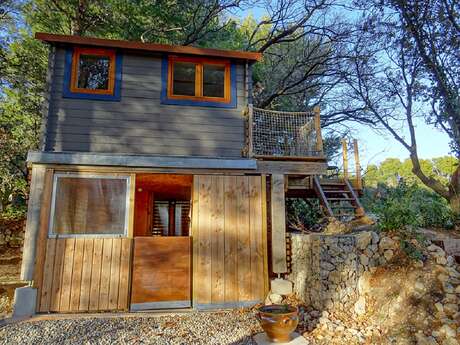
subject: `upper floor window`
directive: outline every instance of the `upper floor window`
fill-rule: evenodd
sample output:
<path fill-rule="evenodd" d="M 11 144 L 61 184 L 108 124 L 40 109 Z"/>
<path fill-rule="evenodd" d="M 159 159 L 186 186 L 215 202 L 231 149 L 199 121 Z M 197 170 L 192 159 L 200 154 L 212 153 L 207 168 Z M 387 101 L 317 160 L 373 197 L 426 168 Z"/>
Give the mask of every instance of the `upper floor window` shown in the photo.
<path fill-rule="evenodd" d="M 120 96 L 121 72 L 121 58 L 114 50 L 108 49 L 99 49 L 74 47 L 74 49 L 67 52 L 66 61 L 65 85 L 64 86 L 64 96 L 74 98 L 85 98 L 105 100 L 119 100 Z"/>
<path fill-rule="evenodd" d="M 167 65 L 162 67 L 167 69 L 166 94 L 163 100 L 164 103 L 171 104 L 178 104 L 212 106 L 227 106 L 234 107 L 236 104 L 235 93 L 234 66 L 227 60 L 217 60 L 197 58 L 170 56 L 167 61 Z"/>

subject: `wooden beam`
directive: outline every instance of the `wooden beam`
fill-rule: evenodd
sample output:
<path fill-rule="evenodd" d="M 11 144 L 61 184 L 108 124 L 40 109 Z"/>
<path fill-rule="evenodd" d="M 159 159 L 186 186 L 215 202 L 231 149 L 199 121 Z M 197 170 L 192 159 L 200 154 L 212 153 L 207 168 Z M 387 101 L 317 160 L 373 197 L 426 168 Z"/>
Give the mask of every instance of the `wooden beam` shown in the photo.
<path fill-rule="evenodd" d="M 263 266 L 264 278 L 264 294 L 267 295 L 270 289 L 269 284 L 268 260 L 268 252 L 267 229 L 268 219 L 267 204 L 267 179 L 266 175 L 261 175 L 262 183 L 261 195 L 262 209 L 262 241 L 264 262 Z"/>
<path fill-rule="evenodd" d="M 45 178 L 45 172 L 46 170 L 44 166 L 37 165 L 32 167 L 32 177 L 29 197 L 27 217 L 25 233 L 21 271 L 21 280 L 28 281 L 32 281 L 34 277 L 35 258 L 36 252 L 37 239 L 40 227 L 40 214 Z"/>
<path fill-rule="evenodd" d="M 360 162 L 359 154 L 358 143 L 357 139 L 353 139 L 354 157 L 355 161 L 356 179 L 356 188 L 360 190 L 362 187 L 361 169 Z"/>
<path fill-rule="evenodd" d="M 323 153 L 323 143 L 321 131 L 320 111 L 320 110 L 319 106 L 315 106 L 317 107 L 314 107 L 315 120 L 316 140 L 316 147 L 318 152 Z"/>
<path fill-rule="evenodd" d="M 348 150 L 347 143 L 346 139 L 342 139 L 342 145 L 343 153 L 342 151 L 343 157 L 343 168 L 344 178 L 346 178 L 347 179 L 349 175 L 348 162 Z"/>
<path fill-rule="evenodd" d="M 247 159 L 225 159 L 215 158 L 193 157 L 158 156 L 140 155 L 123 155 L 99 154 L 84 152 L 48 152 L 30 151 L 27 158 L 28 163 L 55 164 L 65 164 L 95 166 L 107 166 L 156 168 L 201 169 L 226 169 L 230 170 L 237 169 L 255 170 L 257 167 L 255 160 Z"/>
<path fill-rule="evenodd" d="M 272 226 L 272 269 L 274 273 L 283 273 L 287 272 L 286 253 L 286 242 L 285 237 L 286 231 L 285 208 L 285 190 L 284 186 L 285 182 L 284 175 L 280 174 L 272 175 L 271 192 L 271 204 Z"/>

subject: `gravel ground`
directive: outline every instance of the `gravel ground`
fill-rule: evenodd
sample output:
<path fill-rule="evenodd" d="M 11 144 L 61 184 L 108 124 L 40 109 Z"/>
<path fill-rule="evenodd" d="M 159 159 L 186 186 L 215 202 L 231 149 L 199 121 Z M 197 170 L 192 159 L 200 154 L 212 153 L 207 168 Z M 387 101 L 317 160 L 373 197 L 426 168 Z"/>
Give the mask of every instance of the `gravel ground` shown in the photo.
<path fill-rule="evenodd" d="M 174 314 L 166 316 L 137 316 L 106 318 L 88 318 L 28 321 L 5 326 L 0 329 L 0 344 L 48 344 L 167 344 L 255 344 L 252 338 L 253 335 L 262 331 L 252 312 L 244 311 L 228 311 L 224 312 L 196 312 L 184 314 Z"/>

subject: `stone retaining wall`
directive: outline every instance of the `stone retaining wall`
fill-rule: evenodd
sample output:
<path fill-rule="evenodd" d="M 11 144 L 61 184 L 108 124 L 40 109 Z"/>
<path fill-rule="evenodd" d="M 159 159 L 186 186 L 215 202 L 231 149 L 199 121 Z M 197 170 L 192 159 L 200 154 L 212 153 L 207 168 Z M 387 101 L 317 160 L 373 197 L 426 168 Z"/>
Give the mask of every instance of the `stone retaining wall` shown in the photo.
<path fill-rule="evenodd" d="M 294 284 L 294 291 L 304 303 L 320 310 L 328 310 L 332 309 L 341 310 L 355 308 L 356 313 L 360 313 L 359 281 L 365 272 L 384 264 L 392 258 L 398 243 L 388 237 L 380 238 L 376 232 L 362 232 L 357 234 L 345 235 L 291 234 L 292 245 L 292 272 L 289 278 Z"/>
<path fill-rule="evenodd" d="M 0 219 L 0 247 L 18 248 L 22 248 L 24 239 L 25 221 L 24 219 L 16 219 L 10 220 L 4 219 Z"/>

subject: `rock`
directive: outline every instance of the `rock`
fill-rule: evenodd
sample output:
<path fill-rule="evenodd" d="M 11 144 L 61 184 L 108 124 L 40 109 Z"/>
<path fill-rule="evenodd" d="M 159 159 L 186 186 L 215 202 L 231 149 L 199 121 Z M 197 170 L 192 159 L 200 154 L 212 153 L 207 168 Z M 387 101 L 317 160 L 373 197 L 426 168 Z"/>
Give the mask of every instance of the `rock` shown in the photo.
<path fill-rule="evenodd" d="M 283 298 L 282 296 L 278 294 L 273 293 L 269 295 L 269 297 L 270 301 L 274 304 L 280 304 L 282 302 Z"/>
<path fill-rule="evenodd" d="M 444 308 L 442 304 L 438 302 L 438 303 L 435 304 L 435 307 L 437 311 L 442 313 L 444 310 Z"/>
<path fill-rule="evenodd" d="M 361 296 L 371 290 L 370 282 L 371 274 L 370 272 L 365 272 L 359 277 L 358 282 L 358 291 Z"/>
<path fill-rule="evenodd" d="M 372 239 L 372 243 L 373 245 L 377 245 L 379 242 L 380 238 L 378 234 L 376 232 L 372 231 L 371 233 Z"/>
<path fill-rule="evenodd" d="M 456 335 L 456 331 L 448 325 L 444 325 L 439 329 L 439 333 L 444 335 L 445 337 L 449 338 L 454 338 Z"/>
<path fill-rule="evenodd" d="M 394 249 L 397 247 L 397 243 L 392 239 L 388 237 L 383 237 L 380 241 L 379 245 L 379 249 L 382 251 L 384 251 L 390 249 Z"/>
<path fill-rule="evenodd" d="M 282 295 L 288 295 L 292 293 L 293 288 L 293 284 L 291 281 L 284 279 L 277 278 L 272 280 L 271 281 L 271 289 L 272 293 Z"/>
<path fill-rule="evenodd" d="M 384 252 L 384 256 L 387 261 L 389 261 L 393 258 L 394 254 L 393 250 L 387 250 Z"/>
<path fill-rule="evenodd" d="M 431 244 L 431 245 L 427 247 L 427 250 L 431 252 L 444 252 L 444 250 L 440 247 L 433 244 Z"/>
<path fill-rule="evenodd" d="M 371 232 L 362 232 L 356 235 L 356 244 L 357 246 L 360 250 L 364 250 L 368 247 L 372 240 L 372 236 Z"/>
<path fill-rule="evenodd" d="M 416 342 L 417 340 L 417 345 L 436 345 L 438 344 L 434 337 L 427 337 L 422 333 L 420 332 L 415 334 Z"/>
<path fill-rule="evenodd" d="M 360 297 L 357 302 L 356 302 L 354 306 L 354 310 L 357 315 L 361 315 L 365 314 L 366 310 L 366 301 L 364 296 L 360 296 Z"/>
<path fill-rule="evenodd" d="M 369 262 L 369 258 L 366 255 L 362 254 L 360 256 L 360 261 L 363 266 L 368 266 Z"/>
<path fill-rule="evenodd" d="M 455 293 L 460 294 L 460 285 L 456 287 L 455 292 Z"/>
<path fill-rule="evenodd" d="M 448 338 L 443 341 L 443 345 L 459 345 L 459 342 L 454 338 Z"/>
<path fill-rule="evenodd" d="M 441 265 L 446 265 L 447 263 L 447 259 L 443 256 L 440 256 L 436 257 L 436 262 Z"/>
<path fill-rule="evenodd" d="M 459 308 L 457 304 L 451 303 L 449 303 L 444 305 L 444 312 L 448 315 L 453 315 L 457 313 Z"/>

